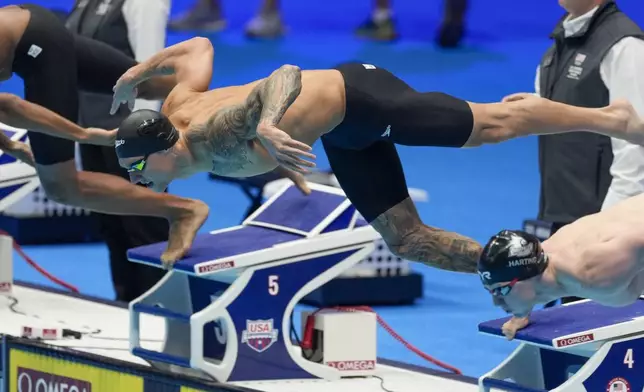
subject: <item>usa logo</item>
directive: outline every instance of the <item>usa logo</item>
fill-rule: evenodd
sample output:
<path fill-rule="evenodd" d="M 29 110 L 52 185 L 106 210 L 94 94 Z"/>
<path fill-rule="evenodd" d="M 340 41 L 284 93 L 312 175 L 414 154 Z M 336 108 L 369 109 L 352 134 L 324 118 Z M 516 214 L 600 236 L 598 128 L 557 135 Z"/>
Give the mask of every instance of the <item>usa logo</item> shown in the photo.
<path fill-rule="evenodd" d="M 262 353 L 272 346 L 278 340 L 278 330 L 273 327 L 274 322 L 273 318 L 268 320 L 246 320 L 246 329 L 242 333 L 241 343 L 246 344 L 252 349 L 259 353 Z"/>

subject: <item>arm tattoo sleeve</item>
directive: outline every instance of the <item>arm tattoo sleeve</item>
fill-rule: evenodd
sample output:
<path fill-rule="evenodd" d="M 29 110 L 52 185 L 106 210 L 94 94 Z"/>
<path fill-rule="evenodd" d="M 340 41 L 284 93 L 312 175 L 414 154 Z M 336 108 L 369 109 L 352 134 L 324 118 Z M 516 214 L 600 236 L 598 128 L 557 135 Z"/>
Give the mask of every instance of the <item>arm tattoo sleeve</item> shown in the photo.
<path fill-rule="evenodd" d="M 215 114 L 205 123 L 195 126 L 185 135 L 189 145 L 201 145 L 213 159 L 214 165 L 213 172 L 224 175 L 232 171 L 241 170 L 249 163 L 246 145 L 254 136 L 254 132 L 250 132 L 249 128 L 250 124 L 247 118 L 248 111 L 244 105 L 238 105 L 226 109 Z"/>
<path fill-rule="evenodd" d="M 274 126 L 278 124 L 286 111 L 299 95 L 302 87 L 301 78 L 301 71 L 299 67 L 290 65 L 284 65 L 275 71 L 257 87 L 255 92 L 257 100 L 261 103 L 261 114 L 258 121 L 267 125 Z"/>
<path fill-rule="evenodd" d="M 477 263 L 482 251 L 481 244 L 465 236 L 424 225 L 420 220 L 412 201 L 408 198 L 381 215 L 372 222 L 372 226 L 381 234 L 389 246 L 391 251 L 399 256 L 408 260 L 420 262 L 429 266 L 451 271 L 473 273 L 477 272 Z"/>
<path fill-rule="evenodd" d="M 270 125 L 276 125 L 301 91 L 301 72 L 298 67 L 286 65 L 276 70 L 266 79 L 261 82 L 251 91 L 244 104 L 230 107 L 215 114 L 205 123 L 191 129 L 187 136 L 188 142 L 205 144 L 215 160 L 219 159 L 223 162 L 218 167 L 215 163 L 215 172 L 220 173 L 227 171 L 243 169 L 249 162 L 247 155 L 247 144 L 256 137 L 256 130 L 259 123 L 264 122 Z"/>

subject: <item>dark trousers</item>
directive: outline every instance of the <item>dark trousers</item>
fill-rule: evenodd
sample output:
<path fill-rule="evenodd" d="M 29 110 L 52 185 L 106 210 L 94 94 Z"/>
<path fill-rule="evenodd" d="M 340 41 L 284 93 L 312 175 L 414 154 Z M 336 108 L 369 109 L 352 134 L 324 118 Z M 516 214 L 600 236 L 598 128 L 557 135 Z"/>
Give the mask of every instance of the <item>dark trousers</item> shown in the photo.
<path fill-rule="evenodd" d="M 169 227 L 167 220 L 160 218 L 137 216 L 118 216 L 91 212 L 98 224 L 101 235 L 104 239 L 108 248 L 112 278 L 117 300 L 128 302 L 138 297 L 144 293 L 163 277 L 166 272 L 162 269 L 131 262 L 127 258 L 126 253 L 128 249 L 157 242 L 167 241 L 168 237 Z M 89 145 L 80 145 L 83 170 L 118 175 L 128 180 L 127 172 L 119 166 L 114 148 Z"/>

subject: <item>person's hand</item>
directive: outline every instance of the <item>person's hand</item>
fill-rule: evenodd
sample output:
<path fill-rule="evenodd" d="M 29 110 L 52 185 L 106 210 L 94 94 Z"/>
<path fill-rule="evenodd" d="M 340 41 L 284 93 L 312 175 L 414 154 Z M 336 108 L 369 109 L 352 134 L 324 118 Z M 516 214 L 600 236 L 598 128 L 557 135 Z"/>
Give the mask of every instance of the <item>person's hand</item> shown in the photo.
<path fill-rule="evenodd" d="M 522 100 L 540 100 L 544 98 L 542 98 L 532 93 L 516 93 L 504 97 L 501 101 L 505 103 L 510 102 L 514 102 Z"/>
<path fill-rule="evenodd" d="M 529 323 L 529 317 L 513 317 L 505 323 L 502 327 L 502 332 L 508 340 L 513 340 L 517 332 L 522 329 L 526 327 Z"/>
<path fill-rule="evenodd" d="M 12 147 L 8 150 L 5 153 L 35 168 L 35 160 L 30 146 L 25 143 L 16 141 L 12 143 Z"/>
<path fill-rule="evenodd" d="M 315 155 L 311 153 L 311 147 L 304 143 L 294 140 L 285 132 L 274 126 L 264 126 L 260 125 L 257 129 L 257 135 L 259 140 L 269 153 L 280 165 L 289 170 L 305 174 L 309 172 L 308 168 L 315 167 L 315 163 L 308 161 L 302 158 L 316 159 Z"/>
<path fill-rule="evenodd" d="M 311 190 L 305 178 L 302 174 L 298 173 L 288 170 L 289 174 L 290 173 L 289 177 L 293 182 L 298 189 L 299 190 L 305 195 L 307 196 L 311 194 Z"/>
<path fill-rule="evenodd" d="M 275 170 L 278 174 L 282 176 L 291 180 L 295 185 L 303 194 L 307 196 L 311 194 L 311 190 L 305 177 L 301 174 L 287 169 L 279 165 Z"/>
<path fill-rule="evenodd" d="M 113 99 L 110 111 L 111 115 L 115 114 L 118 110 L 121 104 L 127 104 L 129 109 L 133 110 L 134 105 L 138 92 L 136 87 L 137 85 L 136 77 L 133 75 L 132 68 L 120 77 L 113 89 Z"/>
<path fill-rule="evenodd" d="M 85 130 L 87 135 L 87 139 L 82 143 L 103 146 L 114 146 L 116 138 L 117 130 L 107 130 L 99 128 L 94 128 L 90 127 Z"/>

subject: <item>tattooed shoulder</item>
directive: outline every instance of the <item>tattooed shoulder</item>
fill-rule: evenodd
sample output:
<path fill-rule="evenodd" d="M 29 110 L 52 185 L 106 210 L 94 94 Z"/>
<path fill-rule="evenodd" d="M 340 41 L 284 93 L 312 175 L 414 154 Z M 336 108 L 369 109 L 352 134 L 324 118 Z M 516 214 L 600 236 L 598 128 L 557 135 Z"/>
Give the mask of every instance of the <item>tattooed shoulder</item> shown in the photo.
<path fill-rule="evenodd" d="M 205 122 L 192 127 L 186 137 L 189 144 L 204 150 L 211 157 L 213 164 L 212 173 L 224 175 L 245 169 L 251 163 L 248 152 L 249 146 L 249 141 L 246 137 L 248 124 L 246 117 L 246 109 L 241 106 L 234 106 L 223 110 L 216 113 Z"/>

